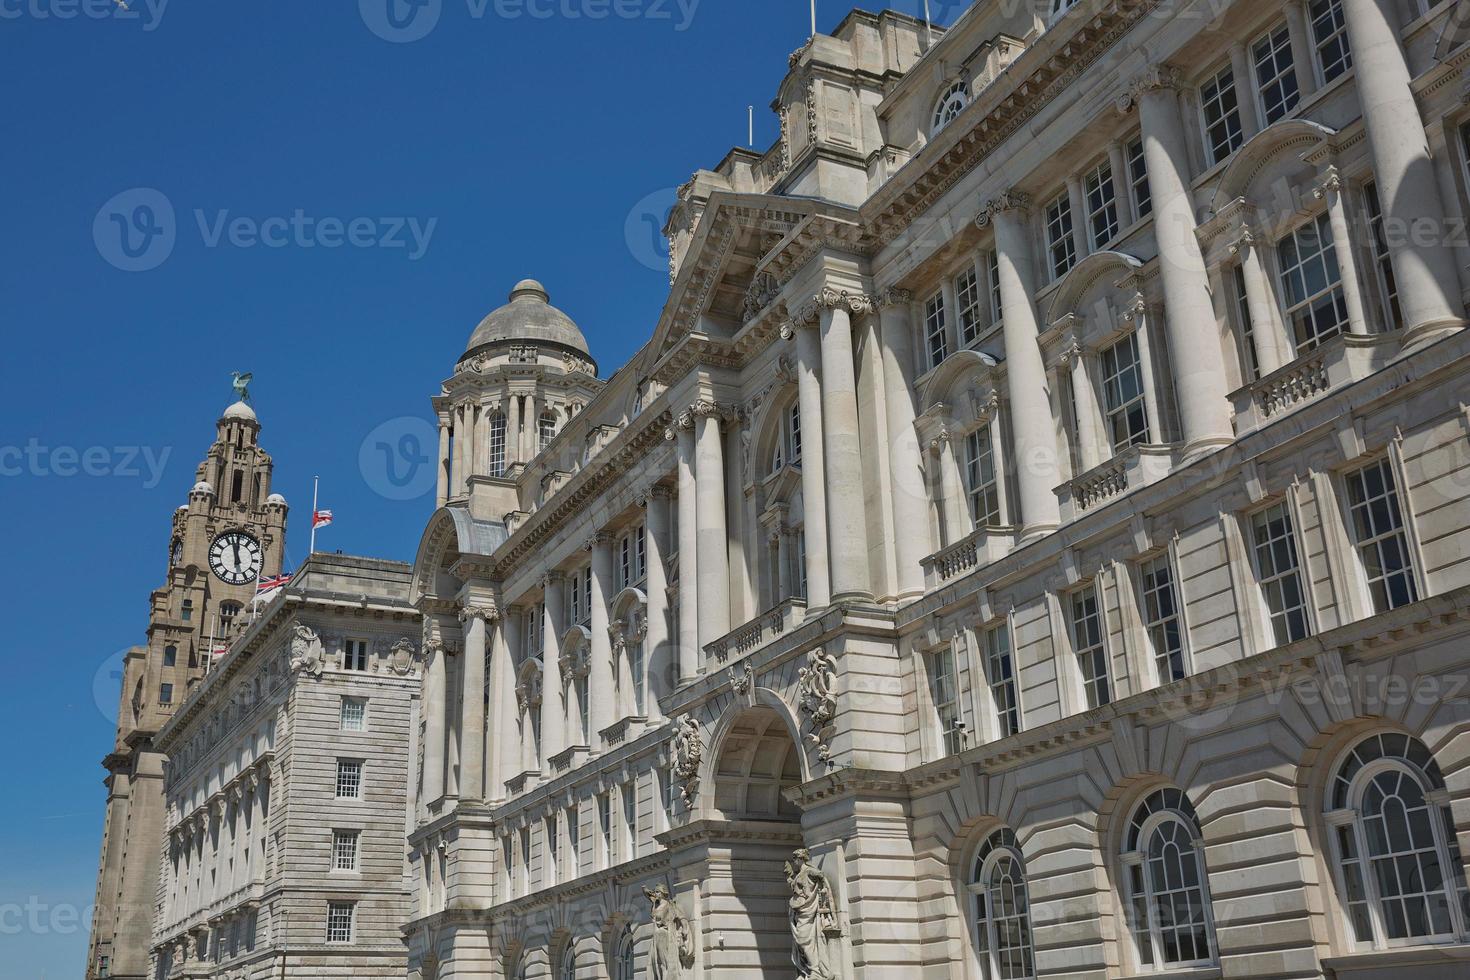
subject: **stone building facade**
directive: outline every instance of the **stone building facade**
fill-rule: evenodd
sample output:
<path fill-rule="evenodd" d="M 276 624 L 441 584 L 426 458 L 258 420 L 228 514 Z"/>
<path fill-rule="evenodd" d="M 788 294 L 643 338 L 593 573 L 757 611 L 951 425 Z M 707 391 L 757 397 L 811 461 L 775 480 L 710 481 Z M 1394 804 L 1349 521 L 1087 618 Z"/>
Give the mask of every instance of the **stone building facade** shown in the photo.
<path fill-rule="evenodd" d="M 156 883 L 158 844 L 163 832 L 163 785 L 165 758 L 154 738 L 208 669 L 217 649 L 241 627 L 259 580 L 280 575 L 288 510 L 285 499 L 271 490 L 272 459 L 259 444 L 260 423 L 253 408 L 243 399 L 229 406 L 218 421 L 216 439 L 197 468 L 196 482 L 171 519 L 164 584 L 151 594 L 146 643 L 130 650 L 125 658 L 115 746 L 103 762 L 108 792 L 86 977 L 143 978 L 149 976 L 149 953 Z"/>
<path fill-rule="evenodd" d="M 795 52 L 775 98 L 782 136 L 766 153 L 737 149 L 684 186 L 670 219 L 671 293 L 639 354 L 595 388 L 582 336 L 531 282 L 477 334 L 438 397 L 445 484 L 414 564 L 413 599 L 424 615 L 426 728 L 410 844 L 415 910 L 405 929 L 411 978 L 1070 977 L 1462 978 L 1470 968 L 1470 908 L 1463 855 L 1470 846 L 1470 531 L 1466 308 L 1470 51 L 1447 26 L 1460 5 L 1409 0 L 1237 0 L 1233 3 L 1116 1 L 972 6 L 942 35 L 905 15 L 857 11 Z M 535 362 L 537 392 L 573 408 L 514 458 L 497 456 L 482 427 L 517 359 Z"/>
<path fill-rule="evenodd" d="M 314 553 L 246 628 L 156 736 L 156 748 L 167 756 L 161 846 L 152 849 L 159 866 L 151 945 L 154 980 L 215 978 L 237 980 L 287 977 L 402 978 L 406 955 L 399 930 L 409 907 L 405 849 L 406 809 L 414 801 L 409 776 L 419 741 L 421 672 L 419 615 L 408 601 L 410 567 L 400 562 Z"/>

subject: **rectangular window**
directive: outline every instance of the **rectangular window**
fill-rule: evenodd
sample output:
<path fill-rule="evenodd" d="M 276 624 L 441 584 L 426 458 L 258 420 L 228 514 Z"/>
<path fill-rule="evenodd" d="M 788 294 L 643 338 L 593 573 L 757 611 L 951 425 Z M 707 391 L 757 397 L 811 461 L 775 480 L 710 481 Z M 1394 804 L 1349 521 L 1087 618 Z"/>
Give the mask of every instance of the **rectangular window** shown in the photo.
<path fill-rule="evenodd" d="M 368 641 L 361 639 L 346 639 L 344 643 L 344 661 L 343 666 L 345 670 L 356 671 L 366 671 L 368 667 Z"/>
<path fill-rule="evenodd" d="M 544 601 L 533 604 L 526 616 L 526 632 L 528 649 L 533 658 L 538 657 L 544 652 L 545 606 Z"/>
<path fill-rule="evenodd" d="M 1301 96 L 1295 72 L 1288 28 L 1284 22 L 1254 43 L 1251 51 L 1263 116 L 1263 124 L 1268 125 L 1290 114 L 1296 107 Z"/>
<path fill-rule="evenodd" d="M 172 667 L 176 665 L 177 655 L 177 647 L 171 645 L 164 648 L 163 666 L 168 667 Z"/>
<path fill-rule="evenodd" d="M 1254 342 L 1254 325 L 1249 306 L 1244 267 L 1236 264 L 1231 270 L 1233 297 L 1238 321 L 1240 325 L 1240 346 L 1244 365 L 1250 379 L 1258 379 L 1260 375 L 1259 357 Z"/>
<path fill-rule="evenodd" d="M 1318 66 L 1324 83 L 1330 82 L 1348 70 L 1352 64 L 1341 0 L 1311 0 L 1309 7 L 1313 39 Z"/>
<path fill-rule="evenodd" d="M 1084 179 L 1084 190 L 1093 250 L 1101 250 L 1118 234 L 1119 228 L 1113 173 L 1109 161 L 1104 161 L 1087 173 Z"/>
<path fill-rule="evenodd" d="M 357 871 L 358 859 L 359 831 L 334 831 L 333 852 L 333 869 L 339 871 Z"/>
<path fill-rule="evenodd" d="M 998 252 L 993 250 L 986 254 L 991 320 L 992 324 L 999 324 L 1002 320 L 1002 298 L 999 274 Z"/>
<path fill-rule="evenodd" d="M 800 406 L 799 401 L 792 404 L 788 410 L 788 417 L 787 422 L 789 445 L 789 462 L 797 465 L 802 459 L 802 438 Z"/>
<path fill-rule="evenodd" d="M 627 587 L 635 581 L 635 575 L 633 555 L 633 543 L 631 535 L 624 535 L 618 540 L 618 591 Z"/>
<path fill-rule="evenodd" d="M 590 689 L 588 676 L 584 673 L 576 678 L 574 684 L 577 695 L 578 718 L 582 737 L 582 745 L 591 745 L 590 716 Z"/>
<path fill-rule="evenodd" d="M 623 860 L 631 860 L 637 857 L 638 833 L 636 783 L 630 780 L 622 786 L 621 793 L 623 835 L 621 856 Z"/>
<path fill-rule="evenodd" d="M 1095 708 L 1110 703 L 1111 694 L 1102 618 L 1096 585 L 1091 585 L 1070 594 L 1070 613 L 1073 647 L 1080 668 L 1088 709 Z"/>
<path fill-rule="evenodd" d="M 489 440 L 489 467 L 491 475 L 499 476 L 504 473 L 506 465 L 506 417 L 497 411 L 491 418 Z"/>
<path fill-rule="evenodd" d="M 1343 332 L 1347 326 L 1347 311 L 1328 215 L 1324 213 L 1293 231 L 1278 243 L 1278 255 L 1286 304 L 1286 315 L 1298 357 L 1306 354 L 1327 340 Z"/>
<path fill-rule="evenodd" d="M 1000 499 L 991 432 L 988 424 L 983 424 L 968 434 L 965 441 L 965 483 L 972 521 L 976 527 L 1001 526 Z"/>
<path fill-rule="evenodd" d="M 353 937 L 355 903 L 334 901 L 329 903 L 328 908 L 326 935 L 326 942 L 335 944 L 350 943 Z"/>
<path fill-rule="evenodd" d="M 971 265 L 956 280 L 955 285 L 959 308 L 959 322 L 962 346 L 968 347 L 978 339 L 982 327 L 979 279 L 975 268 Z"/>
<path fill-rule="evenodd" d="M 520 854 L 519 855 L 520 887 L 522 896 L 531 892 L 531 858 L 530 827 L 520 828 L 519 835 Z"/>
<path fill-rule="evenodd" d="M 944 300 L 942 291 L 931 297 L 925 304 L 925 334 L 930 366 L 935 368 L 947 357 L 947 331 Z"/>
<path fill-rule="evenodd" d="M 546 818 L 544 825 L 547 858 L 546 863 L 545 884 L 550 885 L 556 884 L 559 870 L 559 847 L 557 817 L 554 813 Z"/>
<path fill-rule="evenodd" d="M 1076 262 L 1076 248 L 1073 232 L 1073 219 L 1069 195 L 1065 192 L 1046 206 L 1045 213 L 1046 222 L 1045 227 L 1050 267 L 1053 279 L 1060 279 Z"/>
<path fill-rule="evenodd" d="M 1153 655 L 1159 683 L 1167 683 L 1182 679 L 1188 675 L 1189 669 L 1186 660 L 1184 632 L 1173 568 L 1168 555 L 1162 555 L 1143 564 L 1140 570 L 1142 593 L 1143 618 Z"/>
<path fill-rule="evenodd" d="M 610 793 L 604 792 L 596 796 L 603 863 L 603 867 L 611 867 L 614 862 L 612 827 L 612 811 Z"/>
<path fill-rule="evenodd" d="M 1110 436 L 1115 453 L 1134 445 L 1146 443 L 1149 438 L 1148 418 L 1137 336 L 1136 332 L 1128 335 L 1102 352 L 1101 361 L 1107 422 Z"/>
<path fill-rule="evenodd" d="M 516 874 L 514 857 L 515 853 L 512 838 L 508 833 L 502 840 L 502 862 L 504 870 L 504 898 L 508 900 L 515 897 Z"/>
<path fill-rule="evenodd" d="M 1244 138 L 1233 69 L 1228 65 L 1203 83 L 1200 89 L 1200 98 L 1207 145 L 1212 163 L 1217 163 L 1225 159 L 1243 144 Z"/>
<path fill-rule="evenodd" d="M 986 679 L 990 688 L 998 723 L 998 737 L 1005 738 L 1020 732 L 1020 711 L 1011 648 L 1009 625 L 1002 624 L 986 630 L 984 635 Z"/>
<path fill-rule="evenodd" d="M 581 872 L 580 863 L 580 847 L 579 816 L 577 807 L 574 805 L 566 809 L 566 816 L 565 820 L 569 858 L 568 862 L 571 878 L 579 877 Z"/>
<path fill-rule="evenodd" d="M 1346 482 L 1352 530 L 1357 551 L 1365 573 L 1375 610 L 1381 613 L 1416 601 L 1418 597 L 1405 523 L 1394 471 L 1388 459 L 1382 459 L 1346 475 Z"/>
<path fill-rule="evenodd" d="M 1375 181 L 1368 181 L 1363 188 L 1365 211 L 1369 224 L 1369 239 L 1372 249 L 1383 317 L 1388 329 L 1400 329 L 1403 325 L 1403 317 L 1396 280 L 1389 250 L 1382 208 Z"/>
<path fill-rule="evenodd" d="M 1130 142 L 1126 149 L 1129 173 L 1129 179 L 1138 215 L 1141 218 L 1151 213 L 1152 205 L 1148 182 L 1143 140 L 1139 137 Z"/>
<path fill-rule="evenodd" d="M 934 704 L 942 740 L 943 752 L 948 755 L 956 754 L 963 749 L 963 743 L 955 669 L 953 647 L 945 647 L 926 654 L 928 677 L 931 697 Z"/>
<path fill-rule="evenodd" d="M 341 799 L 360 799 L 362 779 L 362 769 L 363 763 L 359 760 L 351 760 L 339 759 L 337 763 L 336 796 Z"/>
<path fill-rule="evenodd" d="M 361 732 L 366 731 L 366 710 L 367 702 L 365 698 L 345 697 L 341 701 L 339 730 L 346 732 Z"/>
<path fill-rule="evenodd" d="M 1286 502 L 1282 501 L 1251 517 L 1252 536 L 1258 581 L 1267 605 L 1275 644 L 1282 645 L 1302 639 L 1310 634 L 1305 595 L 1300 570 L 1292 516 Z"/>
<path fill-rule="evenodd" d="M 159 690 L 159 705 L 167 705 L 172 703 L 172 697 L 173 685 L 170 683 L 161 683 Z"/>
<path fill-rule="evenodd" d="M 639 717 L 644 717 L 646 713 L 645 682 L 646 664 L 645 659 L 645 649 L 643 641 L 636 640 L 629 643 L 628 650 L 630 677 L 632 683 L 635 715 Z"/>

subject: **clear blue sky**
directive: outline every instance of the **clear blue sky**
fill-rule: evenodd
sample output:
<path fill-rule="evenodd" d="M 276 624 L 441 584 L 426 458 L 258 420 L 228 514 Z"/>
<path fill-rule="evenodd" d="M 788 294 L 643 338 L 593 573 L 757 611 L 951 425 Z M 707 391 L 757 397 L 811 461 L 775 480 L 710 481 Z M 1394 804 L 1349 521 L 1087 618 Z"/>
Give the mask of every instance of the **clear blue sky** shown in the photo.
<path fill-rule="evenodd" d="M 668 291 L 662 246 L 653 236 L 677 185 L 745 140 L 745 106 L 756 105 L 756 146 L 768 147 L 778 128 L 769 106 L 790 54 L 807 39 L 807 0 L 412 0 L 395 0 L 398 18 L 385 17 L 387 0 L 323 3 L 126 0 L 0 0 L 0 80 L 7 100 L 0 146 L 0 484 L 5 683 L 0 688 L 5 793 L 0 798 L 0 971 L 8 979 L 81 976 L 105 796 L 98 763 L 113 739 L 116 654 L 143 639 L 149 591 L 161 584 L 170 514 L 184 499 L 220 411 L 230 400 L 230 371 L 253 371 L 264 444 L 276 460 L 276 487 L 293 505 L 287 565 L 302 560 L 314 473 L 337 520 L 318 547 L 410 560 L 433 499 L 393 485 L 375 448 L 426 432 L 430 400 L 476 324 L 521 277 L 537 277 L 583 328 L 605 374 L 620 366 L 649 333 Z M 849 4 L 820 0 L 819 25 L 830 31 Z M 933 0 L 935 20 L 947 23 L 960 8 L 954 0 Z M 895 0 L 894 8 L 921 13 L 924 0 Z"/>

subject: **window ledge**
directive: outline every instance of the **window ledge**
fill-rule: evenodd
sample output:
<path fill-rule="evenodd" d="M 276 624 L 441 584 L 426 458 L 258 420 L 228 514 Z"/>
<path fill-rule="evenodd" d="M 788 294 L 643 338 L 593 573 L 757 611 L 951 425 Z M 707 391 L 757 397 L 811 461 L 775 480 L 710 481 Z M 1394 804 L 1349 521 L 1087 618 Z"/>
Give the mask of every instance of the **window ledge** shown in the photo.
<path fill-rule="evenodd" d="M 927 588 L 931 590 L 951 579 L 1004 557 L 1015 546 L 1018 528 L 1006 526 L 986 526 L 977 529 L 966 537 L 922 559 L 921 564 L 925 572 Z"/>
<path fill-rule="evenodd" d="M 1149 485 L 1162 479 L 1174 470 L 1178 462 L 1174 446 L 1163 444 L 1132 445 L 1104 462 L 1080 474 L 1056 489 L 1060 502 L 1063 521 L 1070 521 L 1114 498 Z"/>
<path fill-rule="evenodd" d="M 1316 349 L 1239 389 L 1230 396 L 1235 410 L 1237 434 L 1242 434 L 1259 428 L 1283 414 L 1325 393 L 1366 377 L 1380 368 L 1400 348 L 1401 332 L 1394 331 L 1374 334 L 1342 334 L 1327 341 Z"/>
<path fill-rule="evenodd" d="M 1346 972 L 1420 966 L 1470 963 L 1470 944 L 1462 943 L 1414 946 L 1361 952 L 1322 958 L 1323 967 L 1340 972 Z"/>
<path fill-rule="evenodd" d="M 1220 980 L 1223 971 L 1217 966 L 1208 966 L 1176 969 L 1165 969 L 1135 974 L 1120 978 L 1120 980 L 1160 980 L 1160 978 L 1169 978 L 1169 980 Z"/>

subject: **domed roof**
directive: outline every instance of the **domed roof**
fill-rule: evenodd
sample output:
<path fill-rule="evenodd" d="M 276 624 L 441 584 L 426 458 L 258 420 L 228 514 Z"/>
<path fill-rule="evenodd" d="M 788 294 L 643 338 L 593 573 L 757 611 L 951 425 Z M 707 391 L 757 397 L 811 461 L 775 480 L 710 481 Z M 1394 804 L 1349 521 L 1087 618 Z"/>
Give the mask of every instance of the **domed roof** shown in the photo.
<path fill-rule="evenodd" d="M 206 481 L 200 481 L 193 486 L 192 493 L 214 494 L 214 490 L 211 484 Z"/>
<path fill-rule="evenodd" d="M 549 294 L 537 280 L 527 279 L 516 284 L 510 294 L 508 303 L 487 315 L 478 325 L 467 344 L 466 354 L 486 345 L 510 341 L 525 341 L 555 343 L 591 357 L 590 351 L 582 333 L 572 319 L 549 303 Z"/>
<path fill-rule="evenodd" d="M 239 419 L 253 422 L 258 420 L 253 408 L 243 400 L 236 402 L 228 407 L 224 412 L 222 417 L 225 419 Z"/>
<path fill-rule="evenodd" d="M 268 504 L 273 504 L 286 505 L 286 500 L 283 495 L 276 493 L 272 493 L 267 497 L 266 502 Z"/>

